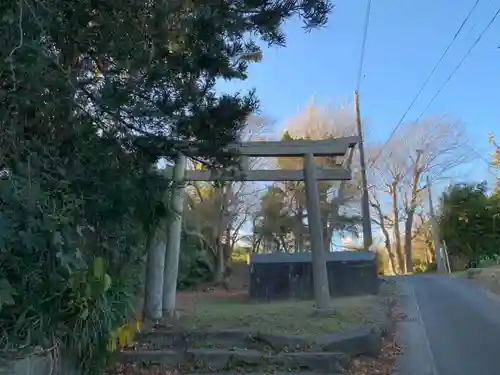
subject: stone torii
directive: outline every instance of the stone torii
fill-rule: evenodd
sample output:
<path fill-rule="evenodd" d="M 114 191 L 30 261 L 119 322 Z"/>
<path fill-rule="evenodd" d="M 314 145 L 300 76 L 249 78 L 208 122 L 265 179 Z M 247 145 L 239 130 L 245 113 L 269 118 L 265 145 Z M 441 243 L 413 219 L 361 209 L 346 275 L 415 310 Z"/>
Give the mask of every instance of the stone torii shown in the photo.
<path fill-rule="evenodd" d="M 336 139 L 315 140 L 265 141 L 236 143 L 229 145 L 225 151 L 234 152 L 241 156 L 240 170 L 230 173 L 226 170 L 186 170 L 187 156 L 200 156 L 196 147 L 191 145 L 182 149 L 182 153 L 165 155 L 176 157 L 174 166 L 166 169 L 165 173 L 174 183 L 171 201 L 172 208 L 178 213 L 172 220 L 168 229 L 166 262 L 164 270 L 163 311 L 172 314 L 175 309 L 175 303 L 182 225 L 182 217 L 186 181 L 305 181 L 310 239 L 312 250 L 314 293 L 318 310 L 324 310 L 328 309 L 330 297 L 320 210 L 317 181 L 334 180 L 351 180 L 351 171 L 339 165 L 328 169 L 316 167 L 313 160 L 314 156 L 326 156 L 333 157 L 344 156 L 350 148 L 355 147 L 359 140 L 357 136 Z M 248 157 L 303 157 L 303 170 L 248 170 Z"/>

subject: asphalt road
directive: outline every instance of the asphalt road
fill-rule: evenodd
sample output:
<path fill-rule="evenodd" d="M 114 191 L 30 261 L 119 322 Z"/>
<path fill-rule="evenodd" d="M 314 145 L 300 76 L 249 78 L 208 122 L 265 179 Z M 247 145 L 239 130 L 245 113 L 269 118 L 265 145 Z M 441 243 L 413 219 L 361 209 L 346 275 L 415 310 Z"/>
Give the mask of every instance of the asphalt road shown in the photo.
<path fill-rule="evenodd" d="M 406 370 L 400 373 L 439 375 L 500 375 L 500 298 L 489 295 L 471 281 L 444 276 L 409 276 L 399 279 L 404 285 L 406 294 L 403 312 L 409 316 L 408 323 L 404 323 L 401 330 L 407 345 L 405 352 L 409 352 Z"/>

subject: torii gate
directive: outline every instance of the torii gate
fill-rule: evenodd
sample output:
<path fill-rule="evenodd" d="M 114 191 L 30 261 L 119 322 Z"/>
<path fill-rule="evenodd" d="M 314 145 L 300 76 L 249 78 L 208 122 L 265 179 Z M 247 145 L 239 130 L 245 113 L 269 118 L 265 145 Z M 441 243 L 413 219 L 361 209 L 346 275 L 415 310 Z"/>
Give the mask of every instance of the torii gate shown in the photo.
<path fill-rule="evenodd" d="M 327 309 L 330 297 L 320 210 L 317 181 L 326 180 L 351 180 L 351 172 L 340 165 L 336 167 L 327 169 L 316 167 L 313 161 L 314 156 L 323 156 L 336 157 L 346 155 L 347 151 L 359 142 L 359 137 L 352 136 L 337 139 L 245 142 L 229 145 L 225 151 L 234 152 L 241 156 L 241 162 L 240 171 L 230 173 L 226 170 L 211 170 L 207 171 L 191 170 L 186 170 L 187 156 L 195 156 L 200 155 L 196 147 L 188 146 L 176 155 L 176 161 L 173 167 L 167 168 L 166 173 L 174 182 L 171 204 L 173 209 L 181 215 L 175 215 L 168 230 L 166 263 L 164 272 L 163 311 L 174 313 L 182 226 L 182 214 L 184 205 L 185 181 L 213 181 L 217 180 L 234 181 L 305 181 L 309 232 L 312 249 L 314 292 L 318 310 Z M 303 170 L 248 170 L 248 157 L 303 157 Z"/>

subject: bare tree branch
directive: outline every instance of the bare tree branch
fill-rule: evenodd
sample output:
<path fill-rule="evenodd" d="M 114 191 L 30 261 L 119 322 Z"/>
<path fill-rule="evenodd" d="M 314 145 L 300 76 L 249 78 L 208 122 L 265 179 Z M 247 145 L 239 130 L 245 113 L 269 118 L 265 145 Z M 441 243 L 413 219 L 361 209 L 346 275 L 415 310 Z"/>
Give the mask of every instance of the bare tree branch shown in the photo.
<path fill-rule="evenodd" d="M 413 123 L 403 126 L 388 142 L 382 150 L 379 157 L 370 170 L 371 186 L 381 194 L 385 195 L 389 201 L 392 213 L 396 252 L 400 251 L 400 241 L 399 228 L 402 224 L 404 228 L 404 246 L 405 272 L 413 272 L 412 257 L 412 241 L 415 237 L 414 218 L 418 209 L 424 206 L 424 199 L 426 190 L 425 181 L 426 176 L 435 181 L 442 178 L 459 166 L 473 159 L 464 129 L 460 123 L 448 120 L 442 117 L 430 117 L 418 123 Z M 372 147 L 372 154 L 377 154 L 381 149 L 381 145 Z"/>

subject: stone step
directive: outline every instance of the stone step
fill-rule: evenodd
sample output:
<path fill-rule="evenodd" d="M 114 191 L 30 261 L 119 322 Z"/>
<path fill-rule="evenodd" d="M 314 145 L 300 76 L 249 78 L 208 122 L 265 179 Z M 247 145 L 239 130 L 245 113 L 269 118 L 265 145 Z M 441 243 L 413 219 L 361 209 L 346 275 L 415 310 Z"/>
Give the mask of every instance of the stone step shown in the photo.
<path fill-rule="evenodd" d="M 377 356 L 381 350 L 382 332 L 368 324 L 359 327 L 311 338 L 294 335 L 276 334 L 233 329 L 220 330 L 188 331 L 157 330 L 141 333 L 137 336 L 138 346 L 145 349 L 190 348 L 222 348 L 229 349 L 234 348 L 257 349 L 269 352 L 320 351 L 333 352 L 343 352 L 351 356 L 362 355 Z"/>
<path fill-rule="evenodd" d="M 306 371 L 290 372 L 285 372 L 275 371 L 271 373 L 273 374 L 271 375 L 325 375 L 319 372 Z M 264 375 L 268 373 L 258 372 L 247 372 L 243 373 L 239 372 L 218 372 L 210 374 L 213 375 Z M 183 375 L 206 375 L 203 373 L 187 373 Z M 330 373 L 332 374 L 327 374 L 330 375 L 346 375 L 346 373 Z"/>
<path fill-rule="evenodd" d="M 349 364 L 349 356 L 342 353 L 328 352 L 293 352 L 289 353 L 283 352 L 273 355 L 266 354 L 256 350 L 228 349 L 208 348 L 196 348 L 183 351 L 175 350 L 153 350 L 125 351 L 118 354 L 118 361 L 124 363 L 136 363 L 151 364 L 175 367 L 186 365 L 191 366 L 196 370 L 205 370 L 210 372 L 236 369 L 240 368 L 259 369 L 274 368 L 276 371 L 280 369 L 291 370 L 304 370 L 317 371 L 328 374 L 342 372 Z"/>
<path fill-rule="evenodd" d="M 136 336 L 136 341 L 148 348 L 158 349 L 188 347 L 228 348 L 271 349 L 275 351 L 292 350 L 305 350 L 314 346 L 314 341 L 300 336 L 284 335 L 280 335 L 268 333 L 254 332 L 246 330 L 231 329 L 215 330 L 183 331 L 160 330 L 160 329 L 152 331 L 140 333 Z"/>

